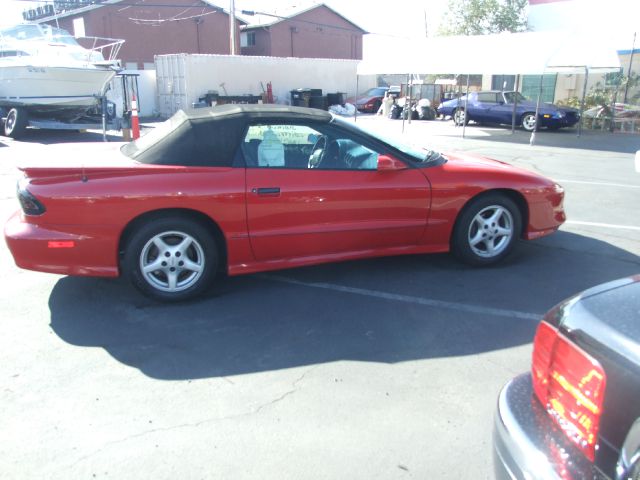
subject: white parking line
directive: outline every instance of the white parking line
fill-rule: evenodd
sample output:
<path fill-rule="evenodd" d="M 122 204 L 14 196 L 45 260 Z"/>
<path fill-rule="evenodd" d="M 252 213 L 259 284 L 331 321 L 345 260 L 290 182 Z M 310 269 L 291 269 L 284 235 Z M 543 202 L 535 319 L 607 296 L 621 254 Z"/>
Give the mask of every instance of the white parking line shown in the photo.
<path fill-rule="evenodd" d="M 565 223 L 568 224 L 580 225 L 587 226 L 602 227 L 614 229 L 622 229 L 627 230 L 640 231 L 640 227 L 636 226 L 621 225 L 601 223 L 595 222 L 587 222 L 567 220 Z"/>
<path fill-rule="evenodd" d="M 597 182 L 584 181 L 561 179 L 555 179 L 558 183 L 563 184 L 569 183 L 590 185 L 599 186 L 606 186 L 626 188 L 640 189 L 640 185 L 622 184 L 615 183 Z"/>
<path fill-rule="evenodd" d="M 396 294 L 373 290 L 345 286 L 327 283 L 305 282 L 277 275 L 263 274 L 265 275 L 257 275 L 262 278 L 295 285 L 328 290 L 365 296 L 388 300 L 410 303 L 439 308 L 466 312 L 475 314 L 513 318 L 528 320 L 541 320 L 542 314 L 524 312 L 513 310 L 493 308 L 466 304 L 405 295 Z"/>

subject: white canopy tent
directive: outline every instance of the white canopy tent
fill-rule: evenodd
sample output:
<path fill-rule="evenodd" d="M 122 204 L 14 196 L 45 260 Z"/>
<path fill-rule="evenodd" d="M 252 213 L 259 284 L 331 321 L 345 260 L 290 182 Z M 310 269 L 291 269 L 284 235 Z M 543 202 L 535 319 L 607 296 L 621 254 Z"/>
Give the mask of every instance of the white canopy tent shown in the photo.
<path fill-rule="evenodd" d="M 621 65 L 615 50 L 599 43 L 598 36 L 554 31 L 543 32 L 506 33 L 491 35 L 438 37 L 413 39 L 368 35 L 364 47 L 364 58 L 358 68 L 358 74 L 404 74 L 409 73 L 460 74 L 540 74 L 560 71 L 564 73 L 583 73 L 585 67 L 602 72 L 618 71 Z"/>
<path fill-rule="evenodd" d="M 619 57 L 614 49 L 603 45 L 595 35 L 580 34 L 573 32 L 556 31 L 552 32 L 503 33 L 493 35 L 441 37 L 412 39 L 368 35 L 364 47 L 364 58 L 357 68 L 358 75 L 379 74 L 491 74 L 542 75 L 546 73 L 577 73 L 587 75 L 591 72 L 603 73 L 620 71 Z"/>

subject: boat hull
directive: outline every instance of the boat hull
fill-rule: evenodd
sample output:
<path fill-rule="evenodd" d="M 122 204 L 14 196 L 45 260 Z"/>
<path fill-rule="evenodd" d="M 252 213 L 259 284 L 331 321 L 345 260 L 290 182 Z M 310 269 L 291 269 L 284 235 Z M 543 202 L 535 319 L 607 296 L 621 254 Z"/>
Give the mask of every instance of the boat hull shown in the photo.
<path fill-rule="evenodd" d="M 60 67 L 21 65 L 17 66 L 0 66 L 0 107 L 10 108 L 21 107 L 34 114 L 48 114 L 58 111 L 69 113 L 74 112 L 83 112 L 95 105 L 98 97 L 104 94 L 107 84 L 115 75 L 115 70 L 92 68 Z"/>

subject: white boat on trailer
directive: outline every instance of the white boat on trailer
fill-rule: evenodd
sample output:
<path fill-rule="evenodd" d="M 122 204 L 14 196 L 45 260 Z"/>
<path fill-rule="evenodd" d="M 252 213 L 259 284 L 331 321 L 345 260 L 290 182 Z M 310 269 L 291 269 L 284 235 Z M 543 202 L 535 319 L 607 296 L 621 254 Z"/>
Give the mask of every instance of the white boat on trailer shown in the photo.
<path fill-rule="evenodd" d="M 124 40 L 90 37 L 74 37 L 64 30 L 44 24 L 25 24 L 0 30 L 0 109 L 4 110 L 5 123 L 4 132 L 7 136 L 16 137 L 22 134 L 30 121 L 43 121 L 74 122 L 86 115 L 89 110 L 99 105 L 110 81 L 118 71 L 116 59 Z"/>

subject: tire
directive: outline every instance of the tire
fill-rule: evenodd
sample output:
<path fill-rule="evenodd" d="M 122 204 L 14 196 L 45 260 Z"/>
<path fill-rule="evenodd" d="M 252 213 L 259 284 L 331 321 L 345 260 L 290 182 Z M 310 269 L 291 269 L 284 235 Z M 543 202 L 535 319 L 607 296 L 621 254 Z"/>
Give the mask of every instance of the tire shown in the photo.
<path fill-rule="evenodd" d="M 465 124 L 468 124 L 468 120 L 464 110 L 463 108 L 459 108 L 459 109 L 454 110 L 452 114 L 452 118 L 456 126 L 461 126 Z"/>
<path fill-rule="evenodd" d="M 134 286 L 144 294 L 154 299 L 167 302 L 182 301 L 199 296 L 210 286 L 216 274 L 219 256 L 216 242 L 212 234 L 200 223 L 180 217 L 164 217 L 145 223 L 134 232 L 127 243 L 122 264 L 124 272 Z M 148 268 L 155 264 L 156 268 Z"/>
<path fill-rule="evenodd" d="M 535 113 L 528 112 L 523 115 L 521 120 L 521 124 L 524 130 L 528 132 L 533 132 L 536 128 L 536 122 Z"/>
<path fill-rule="evenodd" d="M 28 122 L 28 116 L 26 110 L 19 108 L 12 108 L 7 115 L 4 126 L 4 132 L 5 136 L 13 138 L 18 138 L 25 133 Z"/>
<path fill-rule="evenodd" d="M 473 200 L 463 209 L 456 222 L 451 242 L 451 250 L 460 260 L 471 265 L 478 266 L 490 265 L 500 261 L 512 252 L 521 233 L 522 219 L 521 214 L 516 204 L 507 197 L 501 194 L 494 193 L 481 196 Z"/>

